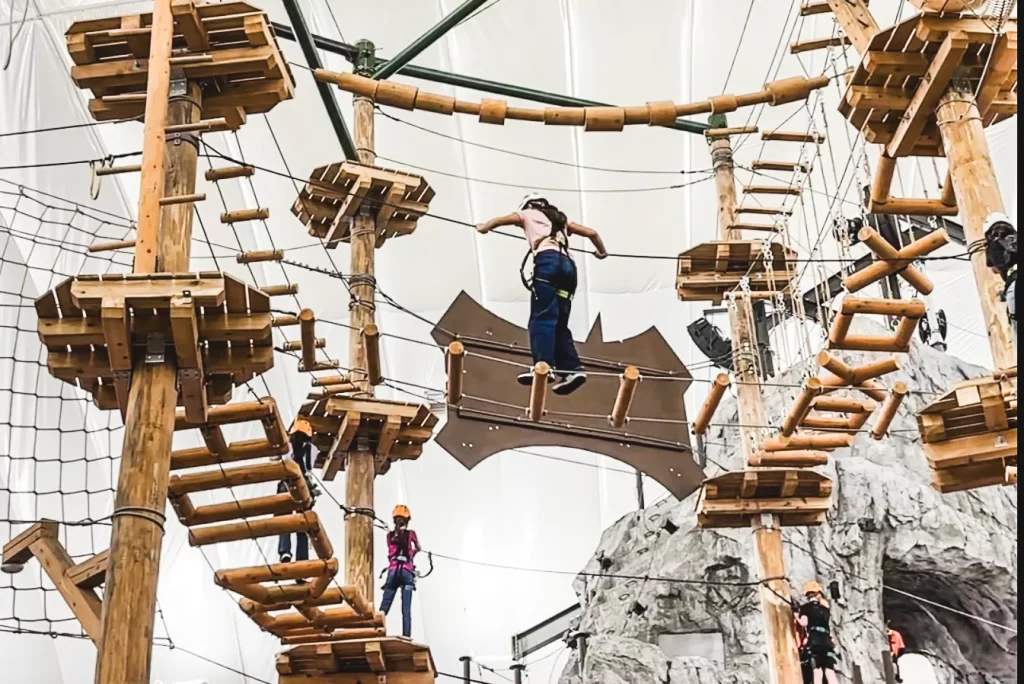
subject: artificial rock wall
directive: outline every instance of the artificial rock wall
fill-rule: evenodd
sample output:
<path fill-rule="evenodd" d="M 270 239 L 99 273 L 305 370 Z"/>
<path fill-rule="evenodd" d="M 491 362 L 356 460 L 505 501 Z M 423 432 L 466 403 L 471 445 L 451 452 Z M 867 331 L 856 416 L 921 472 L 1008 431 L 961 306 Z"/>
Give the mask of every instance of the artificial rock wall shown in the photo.
<path fill-rule="evenodd" d="M 833 605 L 833 631 L 841 656 L 840 681 L 853 682 L 855 665 L 865 683 L 884 681 L 880 655 L 886 649 L 885 620 L 904 634 L 909 651 L 928 656 L 941 683 L 1008 684 L 1017 682 L 1017 634 L 934 605 L 928 600 L 1017 629 L 1017 488 L 992 487 L 965 493 L 941 495 L 929 486 L 929 471 L 917 435 L 914 413 L 935 395 L 961 380 L 987 372 L 916 342 L 901 371 L 880 379 L 886 387 L 901 379 L 911 388 L 887 439 L 878 442 L 861 432 L 852 448 L 835 451 L 826 471 L 834 481 L 833 507 L 826 526 L 784 529 L 786 566 L 795 593 L 807 579 L 839 580 L 844 597 Z M 585 572 L 596 573 L 609 561 L 608 573 L 652 578 L 647 580 L 581 577 L 574 583 L 584 610 L 579 629 L 590 634 L 583 678 L 579 676 L 575 652 L 566 666 L 559 684 L 749 684 L 769 681 L 757 587 L 733 585 L 758 579 L 749 530 L 702 530 L 696 527 L 696 494 L 678 502 L 664 501 L 622 519 L 607 530 Z M 659 646 L 659 634 L 720 631 L 724 645 L 724 664 L 700 654 L 668 658 Z M 738 429 L 712 428 L 707 435 L 708 474 L 743 467 Z M 778 425 L 798 390 L 768 387 L 764 395 L 770 423 Z M 714 423 L 738 423 L 736 400 L 726 399 L 719 408 Z M 798 384 L 812 367 L 802 366 L 779 375 L 776 382 Z M 847 352 L 846 361 L 862 362 L 877 355 Z M 663 527 L 668 519 L 679 528 L 672 534 Z M 664 578 L 701 581 L 693 584 Z"/>

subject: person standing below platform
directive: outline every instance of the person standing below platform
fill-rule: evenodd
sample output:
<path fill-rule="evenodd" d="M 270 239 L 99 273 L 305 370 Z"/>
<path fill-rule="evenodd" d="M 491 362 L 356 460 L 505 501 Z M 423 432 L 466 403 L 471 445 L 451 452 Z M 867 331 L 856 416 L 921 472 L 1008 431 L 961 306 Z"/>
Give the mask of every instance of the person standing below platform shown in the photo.
<path fill-rule="evenodd" d="M 297 462 L 307 482 L 307 486 L 313 499 L 319 495 L 319 489 L 310 481 L 308 473 L 312 471 L 312 429 L 308 421 L 297 419 L 292 428 L 290 436 L 291 453 L 290 457 Z M 309 559 L 309 546 L 307 533 L 297 531 L 296 538 L 294 560 L 304 561 Z M 280 562 L 285 563 L 293 561 L 291 534 L 283 534 L 279 536 L 278 552 Z M 288 493 L 286 482 L 280 481 L 277 487 L 277 494 Z"/>
<path fill-rule="evenodd" d="M 534 264 L 532 283 L 522 280 L 532 292 L 530 317 L 528 327 L 533 363 L 545 362 L 553 369 L 549 376 L 553 393 L 561 395 L 570 394 L 587 381 L 568 326 L 572 302 L 578 283 L 577 269 L 569 251 L 569 235 L 579 235 L 587 238 L 594 244 L 596 257 L 603 260 L 608 254 L 597 231 L 567 220 L 566 215 L 539 194 L 526 195 L 516 212 L 492 219 L 475 227 L 482 235 L 502 226 L 518 226 L 524 230 L 530 249 L 523 263 L 533 254 Z M 518 376 L 518 384 L 529 385 L 533 383 L 533 372 L 525 372 Z"/>
<path fill-rule="evenodd" d="M 895 681 L 900 684 L 902 681 L 899 665 L 899 657 L 902 655 L 906 648 L 904 640 L 900 632 L 892 628 L 890 624 L 886 622 L 887 631 L 890 647 L 890 653 L 894 669 Z"/>
<path fill-rule="evenodd" d="M 831 684 L 838 684 L 838 678 L 835 670 L 837 658 L 830 630 L 830 608 L 821 584 L 816 581 L 809 581 L 804 586 L 804 593 L 807 600 L 798 610 L 798 620 L 807 632 L 807 645 L 810 652 L 814 684 L 822 684 L 823 680 Z"/>
<path fill-rule="evenodd" d="M 387 536 L 389 566 L 387 570 L 387 577 L 384 583 L 382 601 L 379 609 L 387 616 L 398 591 L 402 592 L 402 611 L 403 637 L 411 637 L 412 626 L 411 607 L 416 575 L 414 560 L 415 556 L 422 548 L 415 532 L 408 527 L 411 517 L 408 507 L 400 504 L 393 509 L 394 530 L 390 531 Z"/>

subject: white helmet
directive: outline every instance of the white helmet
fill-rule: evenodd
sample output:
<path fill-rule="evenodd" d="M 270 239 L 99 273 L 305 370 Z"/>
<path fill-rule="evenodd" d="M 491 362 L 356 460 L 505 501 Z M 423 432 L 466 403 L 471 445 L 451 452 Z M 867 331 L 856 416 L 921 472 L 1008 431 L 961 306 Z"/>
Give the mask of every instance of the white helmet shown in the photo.
<path fill-rule="evenodd" d="M 1009 217 L 1003 213 L 997 212 L 993 212 L 988 215 L 985 220 L 983 226 L 983 232 L 987 237 L 990 231 L 997 227 L 1001 227 L 1016 232 L 1013 224 Z"/>
<path fill-rule="evenodd" d="M 544 202 L 545 198 L 537 192 L 531 192 L 524 197 L 521 202 L 518 208 L 519 212 L 523 210 L 532 202 L 540 200 Z"/>

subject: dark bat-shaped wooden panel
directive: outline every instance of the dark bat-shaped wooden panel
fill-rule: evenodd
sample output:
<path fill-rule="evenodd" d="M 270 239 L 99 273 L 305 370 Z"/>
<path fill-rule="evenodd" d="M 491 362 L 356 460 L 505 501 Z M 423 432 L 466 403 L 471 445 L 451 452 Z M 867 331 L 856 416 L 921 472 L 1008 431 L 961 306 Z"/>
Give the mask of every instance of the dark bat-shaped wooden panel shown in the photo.
<path fill-rule="evenodd" d="M 687 423 L 683 397 L 692 375 L 654 327 L 639 335 L 623 341 L 603 342 L 600 316 L 584 342 L 576 345 L 589 374 L 587 384 L 567 398 L 548 393 L 546 416 L 539 422 L 531 422 L 526 414 L 530 389 L 516 383 L 516 376 L 532 363 L 527 331 L 491 313 L 462 291 L 432 331 L 435 341 L 446 346 L 457 339 L 466 346 L 461 404 L 449 407 L 447 422 L 435 441 L 469 469 L 493 454 L 516 447 L 539 446 L 564 446 L 603 454 L 624 462 L 653 478 L 680 500 L 698 488 L 704 477 L 691 452 Z M 639 368 L 644 379 L 637 388 L 629 414 L 632 419 L 621 429 L 612 428 L 608 420 L 619 386 L 618 374 L 629 364 Z"/>

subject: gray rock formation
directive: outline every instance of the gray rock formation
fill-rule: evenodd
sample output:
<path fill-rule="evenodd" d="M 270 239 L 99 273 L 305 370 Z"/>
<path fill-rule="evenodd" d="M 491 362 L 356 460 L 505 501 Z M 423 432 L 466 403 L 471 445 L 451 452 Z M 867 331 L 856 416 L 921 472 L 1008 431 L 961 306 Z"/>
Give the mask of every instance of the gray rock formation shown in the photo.
<path fill-rule="evenodd" d="M 834 481 L 834 504 L 826 526 L 784 529 L 786 567 L 795 592 L 809 579 L 841 582 L 843 598 L 833 604 L 833 632 L 841 656 L 840 679 L 851 683 L 856 665 L 865 683 L 884 681 L 880 655 L 887 649 L 886 620 L 903 633 L 909 650 L 930 658 L 940 683 L 1009 684 L 1017 682 L 1017 488 L 993 487 L 964 493 L 941 495 L 929 486 L 929 471 L 918 440 L 914 414 L 935 395 L 961 379 L 983 375 L 986 371 L 916 343 L 901 372 L 880 379 L 887 387 L 902 379 L 911 390 L 886 440 L 876 442 L 862 432 L 852 448 L 836 451 L 826 471 Z M 560 678 L 561 684 L 751 684 L 769 681 L 757 586 L 736 584 L 757 581 L 749 530 L 701 530 L 695 526 L 696 494 L 680 502 L 663 501 L 620 520 L 606 531 L 585 573 L 601 573 L 601 558 L 612 561 L 605 573 L 644 577 L 648 580 L 582 576 L 574 584 L 584 609 L 579 629 L 591 634 L 582 680 L 574 654 Z M 711 652 L 668 658 L 658 644 L 663 635 L 698 632 L 721 633 L 724 656 L 719 663 Z M 708 475 L 742 467 L 738 429 L 713 429 L 707 434 Z M 779 424 L 798 389 L 766 387 L 765 398 L 771 424 Z M 734 399 L 721 404 L 714 421 L 735 424 L 738 418 Z M 818 369 L 803 365 L 780 375 L 774 382 L 799 384 L 804 374 Z M 859 364 L 877 355 L 850 353 L 845 359 Z M 663 528 L 668 519 L 679 528 L 671 534 Z M 994 625 L 963 615 L 980 616 Z"/>

